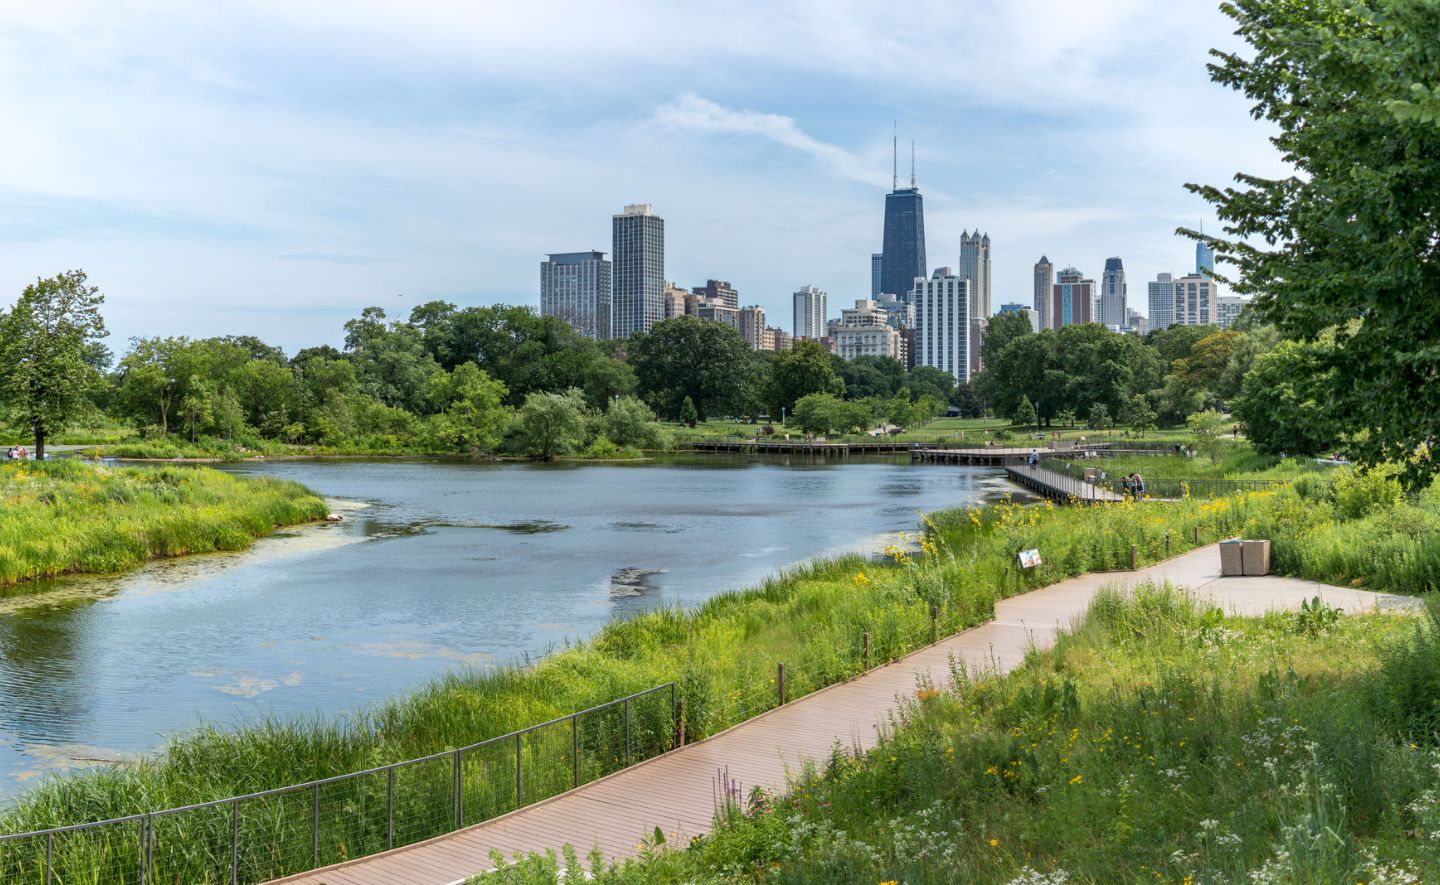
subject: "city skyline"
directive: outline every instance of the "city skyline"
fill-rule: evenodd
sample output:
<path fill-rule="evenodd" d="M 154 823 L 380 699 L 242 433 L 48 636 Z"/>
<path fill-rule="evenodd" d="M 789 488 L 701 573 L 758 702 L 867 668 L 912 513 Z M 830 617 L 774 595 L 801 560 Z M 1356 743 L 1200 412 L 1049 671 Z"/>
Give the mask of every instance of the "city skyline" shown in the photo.
<path fill-rule="evenodd" d="M 343 30 L 323 11 L 254 0 L 204 14 L 179 2 L 155 2 L 149 15 L 81 0 L 44 7 L 13 4 L 0 13 L 0 120 L 27 137 L 0 144 L 0 285 L 14 292 L 40 276 L 79 266 L 106 292 L 112 347 L 137 334 L 254 334 L 293 350 L 314 340 L 338 343 L 340 325 L 372 304 L 400 317 L 425 300 L 540 305 L 534 264 L 549 253 L 606 249 L 604 219 L 628 202 L 649 201 L 668 220 L 666 277 L 692 285 L 720 275 L 776 317 L 786 315 L 795 287 L 813 283 L 841 303 L 865 296 L 864 257 L 879 250 L 893 121 L 914 139 L 927 216 L 929 269 L 955 263 L 954 237 L 977 222 L 995 239 L 993 302 L 1025 301 L 1035 255 L 1097 268 L 1103 256 L 1120 254 L 1135 280 L 1186 269 L 1193 245 L 1173 235 L 1176 226 L 1219 228 L 1204 202 L 1182 190 L 1184 181 L 1225 182 L 1236 171 L 1284 171 L 1241 97 L 1207 80 L 1207 50 L 1236 46 L 1228 20 L 1213 8 L 1155 8 L 1136 0 L 1080 10 L 1058 2 L 920 9 L 905 41 L 887 38 L 882 9 L 747 5 L 720 11 L 639 3 L 600 18 L 587 33 L 562 34 L 546 24 L 573 7 L 555 2 L 490 13 L 423 6 L 405 12 L 368 0 L 348 6 Z M 683 41 L 708 59 L 705 66 L 638 48 Z M 1174 117 L 1205 119 L 1204 138 L 1175 140 Z M 926 52 L 960 41 L 973 53 Z"/>

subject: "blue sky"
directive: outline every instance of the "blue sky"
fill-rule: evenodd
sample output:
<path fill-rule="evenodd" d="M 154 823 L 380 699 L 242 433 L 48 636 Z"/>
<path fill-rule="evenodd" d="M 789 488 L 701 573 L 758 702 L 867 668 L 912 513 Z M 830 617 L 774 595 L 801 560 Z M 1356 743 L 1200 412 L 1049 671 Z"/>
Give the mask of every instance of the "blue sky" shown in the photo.
<path fill-rule="evenodd" d="M 8 302 L 33 278 L 81 266 L 105 293 L 114 349 L 134 335 L 256 334 L 291 351 L 342 339 L 341 324 L 372 303 L 403 315 L 423 300 L 538 305 L 538 265 L 546 252 L 610 249 L 610 216 L 629 202 L 651 202 L 667 222 L 666 276 L 686 286 L 727 278 L 779 326 L 790 327 L 790 291 L 809 283 L 828 290 L 831 311 L 868 294 L 870 253 L 879 250 L 884 194 L 890 183 L 891 119 L 898 121 L 905 179 L 909 137 L 916 139 L 918 182 L 926 198 L 929 265 L 955 265 L 962 229 L 988 230 L 994 245 L 994 303 L 1029 300 L 1031 267 L 1040 254 L 1098 276 L 1106 256 L 1121 255 L 1129 274 L 1131 306 L 1144 310 L 1145 281 L 1159 271 L 1187 271 L 1194 246 L 1172 235 L 1178 225 L 1215 224 L 1205 204 L 1181 188 L 1186 180 L 1225 184 L 1236 170 L 1274 175 L 1284 171 L 1244 98 L 1209 82 L 1204 66 L 1210 47 L 1235 47 L 1230 22 L 1205 0 L 846 2 L 494 2 L 359 0 L 237 0 L 221 3 L 62 0 L 0 7 L 0 262 L 0 296 Z"/>

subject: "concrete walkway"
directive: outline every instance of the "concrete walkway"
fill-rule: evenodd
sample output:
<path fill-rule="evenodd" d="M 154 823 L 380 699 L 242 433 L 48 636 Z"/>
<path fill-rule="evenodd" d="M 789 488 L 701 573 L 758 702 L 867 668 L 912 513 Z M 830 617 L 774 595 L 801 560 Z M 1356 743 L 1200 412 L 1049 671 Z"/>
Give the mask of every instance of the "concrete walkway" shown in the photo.
<path fill-rule="evenodd" d="M 863 749 L 873 746 L 900 696 L 912 695 L 921 677 L 937 687 L 948 685 L 951 657 L 971 668 L 1008 672 L 1021 664 L 1028 650 L 1050 648 L 1058 632 L 1079 620 L 1100 588 L 1167 580 L 1238 615 L 1259 615 L 1273 609 L 1294 609 L 1315 596 L 1348 612 L 1379 610 L 1419 611 L 1418 599 L 1355 590 L 1282 577 L 1220 578 L 1218 545 L 1211 545 L 1135 572 L 1087 574 L 999 602 L 994 621 L 960 633 L 856 679 L 821 690 L 698 743 L 645 762 L 546 801 L 436 839 L 279 881 L 324 885 L 448 885 L 491 867 L 489 852 L 496 848 L 506 855 L 572 845 L 584 856 L 595 845 L 610 859 L 634 855 L 640 840 L 657 828 L 681 840 L 709 831 L 713 819 L 717 772 L 724 770 L 747 793 L 754 785 L 781 792 L 802 761 L 826 759 L 836 742 Z"/>

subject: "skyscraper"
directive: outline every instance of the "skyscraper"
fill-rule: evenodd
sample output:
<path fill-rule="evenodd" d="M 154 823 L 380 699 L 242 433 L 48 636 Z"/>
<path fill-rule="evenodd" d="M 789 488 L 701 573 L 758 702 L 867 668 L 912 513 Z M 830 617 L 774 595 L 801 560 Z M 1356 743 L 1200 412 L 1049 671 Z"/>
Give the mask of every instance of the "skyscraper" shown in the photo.
<path fill-rule="evenodd" d="M 793 295 L 793 334 L 795 338 L 809 338 L 817 340 L 826 336 L 827 295 L 825 291 L 817 287 L 807 285 L 800 288 Z"/>
<path fill-rule="evenodd" d="M 1204 242 L 1197 242 L 1196 247 L 1196 255 L 1195 274 L 1213 274 L 1214 268 L 1215 257 L 1213 248 Z"/>
<path fill-rule="evenodd" d="M 898 188 L 898 172 L 892 179 L 893 191 L 886 195 L 883 236 L 881 276 L 881 293 L 902 295 L 914 289 L 915 280 L 926 276 L 926 258 L 923 199 L 915 183 L 912 149 L 912 171 L 910 187 L 905 189 Z"/>
<path fill-rule="evenodd" d="M 1124 327 L 1127 321 L 1127 287 L 1124 268 L 1120 257 L 1106 258 L 1104 273 L 1102 277 L 1100 294 L 1101 308 L 1099 321 L 1109 328 Z"/>
<path fill-rule="evenodd" d="M 1050 312 L 1052 323 L 1051 328 L 1058 329 L 1068 325 L 1089 323 L 1094 321 L 1092 312 L 1095 298 L 1096 286 L 1093 280 L 1084 279 L 1082 273 L 1073 267 L 1067 267 L 1059 272 L 1057 282 L 1053 285 Z"/>
<path fill-rule="evenodd" d="M 613 337 L 626 338 L 636 332 L 647 332 L 664 317 L 663 295 L 664 277 L 664 220 L 654 213 L 651 204 L 634 204 L 625 206 L 623 213 L 612 217 L 614 276 L 613 313 Z"/>
<path fill-rule="evenodd" d="M 914 364 L 935 367 L 948 372 L 960 383 L 970 379 L 970 350 L 972 346 L 969 310 L 972 300 L 969 291 L 969 281 L 955 274 L 950 267 L 938 268 L 930 278 L 916 281 L 909 297 L 916 309 L 916 323 Z"/>
<path fill-rule="evenodd" d="M 601 251 L 571 253 L 552 253 L 541 265 L 541 315 L 559 317 L 575 328 L 577 332 L 590 338 L 609 339 L 612 333 L 612 266 Z"/>
<path fill-rule="evenodd" d="M 970 365 L 969 370 L 972 375 L 980 371 L 981 343 L 987 321 L 991 313 L 991 247 L 988 233 L 983 235 L 977 230 L 973 236 L 967 231 L 961 234 L 958 275 L 969 282 L 969 295 L 971 302 L 968 309 L 970 326 L 969 340 L 974 346 L 969 348 Z"/>
<path fill-rule="evenodd" d="M 883 262 L 883 253 L 872 253 L 871 258 L 871 297 L 873 298 L 882 293 L 883 278 L 882 274 Z"/>
<path fill-rule="evenodd" d="M 1048 257 L 1043 256 L 1034 266 L 1033 308 L 1037 312 L 1040 330 L 1052 328 L 1052 324 L 1050 320 L 1050 306 L 1053 295 L 1052 290 L 1054 279 L 1054 265 L 1048 261 Z"/>
<path fill-rule="evenodd" d="M 1174 281 L 1171 273 L 1158 273 L 1156 280 L 1148 282 L 1148 329 L 1153 330 L 1162 330 L 1169 327 L 1174 321 Z"/>

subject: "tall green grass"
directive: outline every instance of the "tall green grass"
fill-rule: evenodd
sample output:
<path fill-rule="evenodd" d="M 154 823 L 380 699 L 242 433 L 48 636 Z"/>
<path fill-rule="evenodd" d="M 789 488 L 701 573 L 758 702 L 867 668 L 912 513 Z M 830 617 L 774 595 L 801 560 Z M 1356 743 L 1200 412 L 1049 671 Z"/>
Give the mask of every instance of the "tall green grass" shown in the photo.
<path fill-rule="evenodd" d="M 994 600 L 1080 572 L 1128 567 L 1131 543 L 1139 545 L 1143 562 L 1164 556 L 1167 531 L 1175 554 L 1188 547 L 1197 524 L 1206 543 L 1268 502 L 1260 495 L 1215 502 L 1064 509 L 1002 505 L 937 514 L 924 525 L 919 555 L 895 550 L 880 560 L 847 557 L 794 567 L 756 588 L 717 596 L 693 611 L 661 610 L 609 625 L 593 638 L 522 668 L 458 671 L 413 693 L 339 720 L 276 721 L 238 730 L 211 728 L 177 738 L 157 757 L 134 765 L 53 778 L 22 795 L 0 819 L 0 832 L 16 832 L 216 799 L 335 775 L 456 748 L 673 680 L 678 683 L 688 738 L 701 738 L 777 705 L 777 663 L 785 662 L 787 695 L 792 699 L 992 616 Z M 280 810 L 247 830 L 246 844 L 268 851 L 264 874 L 276 876 L 308 866 L 309 829 Z M 465 763 L 466 822 L 510 809 L 513 800 L 513 764 L 500 757 Z M 527 802 L 568 788 L 572 776 L 567 733 L 523 745 Z M 336 816 L 326 841 L 351 853 L 376 849 L 373 783 L 360 805 L 370 812 Z M 449 829 L 450 793 L 439 788 L 397 812 L 405 820 L 424 820 L 401 835 L 417 839 Z M 663 704 L 638 714 L 661 743 L 669 734 L 668 693 Z M 169 871 L 180 881 L 216 881 L 214 858 Z M 1015 565 L 1015 553 L 1039 545 L 1047 560 L 1038 570 L 1022 573 Z M 214 822 L 196 822 L 194 831 L 169 837 L 204 846 L 217 839 Z M 612 718 L 607 730 L 599 723 L 592 744 L 613 746 L 620 723 Z M 280 850 L 299 843 L 299 857 Z M 296 819 L 307 822 L 304 802 Z M 863 656 L 868 631 L 870 657 Z"/>
<path fill-rule="evenodd" d="M 719 883 L 988 882 L 1036 885 L 1067 883 L 1415 883 L 1440 878 L 1440 749 L 1401 730 L 1381 699 L 1406 682 L 1391 675 L 1397 659 L 1410 660 L 1415 671 L 1440 667 L 1433 624 L 1412 636 L 1414 619 L 1382 615 L 1318 619 L 1311 614 L 1275 614 L 1262 619 L 1229 619 L 1166 587 L 1149 587 L 1130 597 L 1102 595 L 1082 629 L 1007 677 L 959 671 L 951 692 L 920 691 L 903 709 L 899 729 L 862 757 L 839 748 L 827 763 L 801 773 L 786 796 L 752 793 L 728 806 L 716 831 L 684 851 L 651 842 L 638 861 L 596 866 L 591 880 L 601 883 Z M 535 856 L 473 880 L 474 885 L 554 883 L 560 866 L 580 864 Z"/>
<path fill-rule="evenodd" d="M 265 478 L 242 478 L 202 468 L 114 468 L 63 460 L 0 463 L 0 585 L 74 572 L 105 573 L 129 569 L 151 558 L 243 548 L 278 527 L 318 519 L 326 513 L 324 502 L 299 484 Z"/>
<path fill-rule="evenodd" d="M 921 551 L 892 550 L 880 560 L 846 557 L 797 566 L 752 589 L 719 595 L 692 611 L 662 610 L 608 625 L 594 637 L 524 667 L 457 671 L 404 696 L 341 719 L 275 721 L 239 729 L 211 728 L 176 738 L 156 757 L 137 764 L 53 778 L 24 794 L 0 820 L 0 832 L 15 832 L 205 801 L 322 778 L 461 747 L 663 683 L 676 681 L 689 739 L 701 738 L 777 705 L 777 664 L 784 662 L 788 698 L 797 697 L 990 617 L 995 600 L 1080 573 L 1129 568 L 1132 544 L 1142 565 L 1190 549 L 1198 526 L 1200 544 L 1287 518 L 1319 515 L 1294 488 L 1283 487 L 1220 499 L 1065 508 L 1000 504 L 933 514 L 916 534 Z M 383 785 L 372 776 L 323 794 L 325 807 L 354 810 L 326 813 L 322 862 L 384 848 Z M 304 869 L 310 862 L 309 804 L 283 807 L 278 806 L 245 826 L 246 863 L 256 879 Z M 173 831 L 162 834 L 172 880 L 201 882 L 221 879 L 225 822 L 196 816 L 171 820 Z M 399 844 L 446 831 L 452 824 L 447 761 L 414 769 L 417 780 L 399 785 L 405 799 L 396 809 Z M 464 821 L 470 823 L 514 807 L 514 746 L 463 759 Z M 568 725 L 541 731 L 521 741 L 526 803 L 565 790 L 573 777 Z M 621 722 L 613 712 L 590 722 L 582 748 L 583 780 L 618 766 Z M 656 752 L 674 737 L 668 691 L 633 710 L 637 741 Z M 1016 553 L 1038 547 L 1045 563 L 1032 571 L 1017 568 Z M 1285 562 L 1291 535 L 1276 535 L 1277 561 Z M 200 847 L 188 854 L 172 848 L 181 843 Z M 93 869 L 83 857 L 74 875 Z"/>

